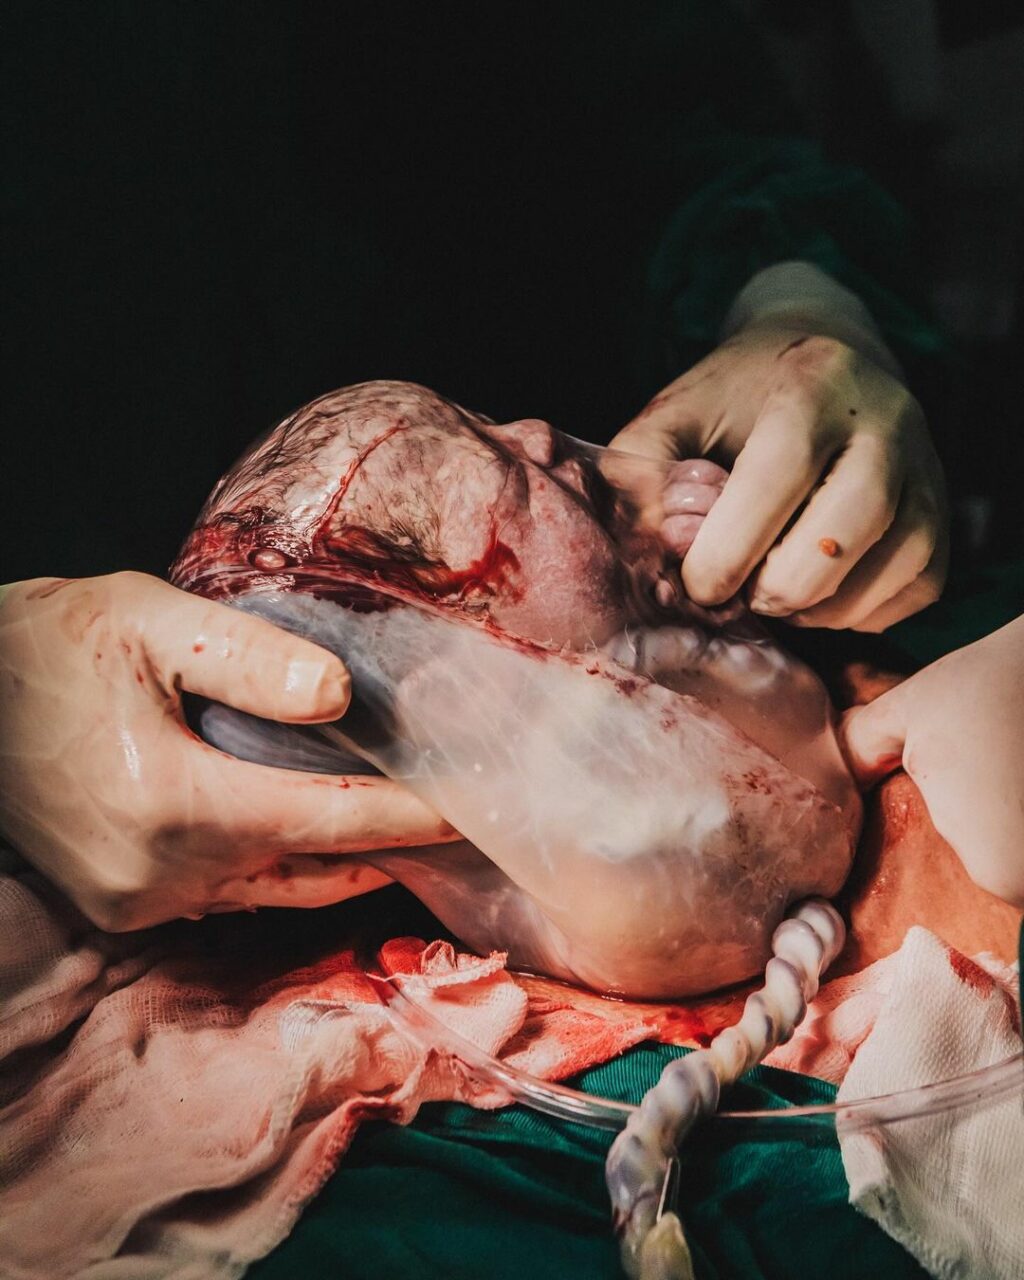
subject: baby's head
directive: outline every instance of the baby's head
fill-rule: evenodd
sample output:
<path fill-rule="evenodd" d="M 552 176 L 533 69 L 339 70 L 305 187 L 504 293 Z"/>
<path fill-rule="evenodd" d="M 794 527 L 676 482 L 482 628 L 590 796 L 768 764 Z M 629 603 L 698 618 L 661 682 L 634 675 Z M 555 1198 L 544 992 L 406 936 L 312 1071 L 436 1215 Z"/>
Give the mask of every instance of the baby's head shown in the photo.
<path fill-rule="evenodd" d="M 244 455 L 214 490 L 172 571 L 177 584 L 217 596 L 268 587 L 310 591 L 369 606 L 393 598 L 429 603 L 529 639 L 577 648 L 600 644 L 654 604 L 654 583 L 664 571 L 667 552 L 631 528 L 621 495 L 607 483 L 585 449 L 536 419 L 497 425 L 419 386 L 398 382 L 372 382 L 334 392 L 299 410 Z M 624 571 L 622 552 L 628 538 L 632 564 Z"/>

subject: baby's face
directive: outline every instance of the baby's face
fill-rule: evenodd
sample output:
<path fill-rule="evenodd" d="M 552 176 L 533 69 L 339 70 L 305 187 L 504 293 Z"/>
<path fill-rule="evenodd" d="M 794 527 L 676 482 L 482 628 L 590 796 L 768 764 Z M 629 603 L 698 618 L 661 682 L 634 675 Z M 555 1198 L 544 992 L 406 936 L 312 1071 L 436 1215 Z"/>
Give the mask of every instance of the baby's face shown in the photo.
<path fill-rule="evenodd" d="M 461 410 L 428 391 L 407 384 L 377 383 L 349 389 L 318 401 L 281 426 L 239 462 L 212 497 L 175 568 L 186 587 L 221 575 L 226 590 L 251 590 L 262 576 L 269 586 L 291 586 L 322 594 L 373 593 L 428 601 L 532 640 L 575 648 L 602 644 L 632 618 L 636 583 L 627 581 L 609 531 L 617 517 L 612 492 L 585 455 L 544 423 L 532 420 L 499 426 Z"/>
<path fill-rule="evenodd" d="M 362 555 L 388 580 L 471 617 L 475 616 L 509 633 L 575 648 L 602 643 L 628 620 L 617 550 L 596 515 L 594 503 L 601 500 L 600 477 L 578 460 L 557 453 L 565 444 L 545 423 L 449 425 L 426 422 L 397 433 L 363 460 L 323 540 L 329 556 L 345 562 Z"/>

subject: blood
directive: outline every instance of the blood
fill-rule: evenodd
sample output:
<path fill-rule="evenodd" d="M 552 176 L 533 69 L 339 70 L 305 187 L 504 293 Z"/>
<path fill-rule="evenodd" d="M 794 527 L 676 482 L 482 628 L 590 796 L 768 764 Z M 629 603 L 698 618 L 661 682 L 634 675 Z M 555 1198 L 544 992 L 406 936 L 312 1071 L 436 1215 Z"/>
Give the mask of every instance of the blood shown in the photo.
<path fill-rule="evenodd" d="M 198 654 L 203 652 L 205 648 L 205 643 L 198 641 L 193 644 L 192 648 L 194 653 Z"/>
<path fill-rule="evenodd" d="M 702 1017 L 693 1010 L 683 1007 L 675 1006 L 659 1013 L 658 1018 L 662 1032 L 670 1034 L 673 1041 L 690 1040 L 706 1048 L 711 1042 L 713 1037 Z"/>
<path fill-rule="evenodd" d="M 398 422 L 387 429 L 373 440 L 353 459 L 341 480 L 338 492 L 334 496 L 321 525 L 332 518 L 354 477 L 359 469 L 370 455 L 388 440 L 398 433 L 409 429 L 407 424 L 403 422 Z"/>
<path fill-rule="evenodd" d="M 478 594 L 515 601 L 522 598 L 523 588 L 513 580 L 520 575 L 520 562 L 514 551 L 500 540 L 496 529 L 492 529 L 484 552 L 466 566 L 455 568 L 442 562 L 397 558 L 394 546 L 371 530 L 350 528 L 342 529 L 340 534 L 328 534 L 323 543 L 325 558 L 343 562 L 346 570 L 359 572 L 366 581 L 378 583 L 386 590 L 397 588 L 417 597 L 464 600 Z"/>
<path fill-rule="evenodd" d="M 831 558 L 837 557 L 840 553 L 841 548 L 836 540 L 830 537 L 824 537 L 819 540 L 819 548 L 823 554 Z"/>
<path fill-rule="evenodd" d="M 335 787 L 339 789 L 346 790 L 353 788 L 367 788 L 379 785 L 378 778 L 363 778 L 355 776 L 340 776 L 323 774 L 311 777 L 309 781 L 313 786 Z"/>
<path fill-rule="evenodd" d="M 402 597 L 399 593 L 387 594 L 364 583 L 343 578 L 335 582 L 323 576 L 317 576 L 306 579 L 298 574 L 292 581 L 289 589 L 310 594 L 317 599 L 330 601 L 358 613 L 368 613 L 383 612 L 402 602 Z"/>
<path fill-rule="evenodd" d="M 322 599 L 330 599 L 361 612 L 384 610 L 397 600 L 470 602 L 477 596 L 518 602 L 524 595 L 519 558 L 493 528 L 483 553 L 465 566 L 455 567 L 401 553 L 388 539 L 368 528 L 350 526 L 334 529 L 325 515 L 310 544 L 299 546 L 299 539 L 285 531 L 273 530 L 274 541 L 290 541 L 289 550 L 268 546 L 267 512 L 253 506 L 242 517 L 219 517 L 215 523 L 195 528 L 172 571 L 175 579 L 194 591 L 201 583 L 204 594 L 235 596 L 257 584 L 308 592 Z M 276 580 L 271 572 L 287 566 L 291 570 Z M 258 531 L 262 545 L 253 551 L 251 544 Z"/>
<path fill-rule="evenodd" d="M 742 780 L 750 790 L 757 794 L 772 795 L 772 789 L 767 780 L 764 770 L 755 769 L 745 772 L 742 776 Z"/>
<path fill-rule="evenodd" d="M 988 973 L 973 961 L 955 949 L 950 949 L 948 954 L 950 966 L 953 972 L 960 981 L 974 990 L 979 994 L 986 997 L 991 994 L 995 986 L 995 981 Z"/>
<path fill-rule="evenodd" d="M 872 786 L 887 776 L 902 768 L 902 755 L 894 753 L 890 753 L 881 757 L 861 773 L 862 779 L 866 786 Z"/>
<path fill-rule="evenodd" d="M 501 591 L 505 592 L 508 599 L 516 600 L 522 598 L 522 588 L 513 586 L 508 579 L 520 571 L 520 562 L 512 549 L 500 541 L 496 531 L 492 531 L 490 541 L 483 555 L 462 570 L 446 569 L 444 575 L 435 573 L 440 578 L 441 594 L 452 594 L 456 592 L 461 598 L 471 591 L 481 590 L 493 595 Z"/>

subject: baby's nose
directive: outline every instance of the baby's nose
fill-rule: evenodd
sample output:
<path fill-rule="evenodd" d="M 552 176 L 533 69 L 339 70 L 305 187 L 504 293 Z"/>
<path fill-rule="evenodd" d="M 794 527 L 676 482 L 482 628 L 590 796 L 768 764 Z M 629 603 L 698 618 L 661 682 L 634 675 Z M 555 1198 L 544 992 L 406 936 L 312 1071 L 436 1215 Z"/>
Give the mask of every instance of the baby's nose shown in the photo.
<path fill-rule="evenodd" d="M 551 466 L 554 458 L 553 428 L 548 423 L 538 419 L 524 419 L 496 427 L 505 443 L 526 460 L 543 467 Z"/>

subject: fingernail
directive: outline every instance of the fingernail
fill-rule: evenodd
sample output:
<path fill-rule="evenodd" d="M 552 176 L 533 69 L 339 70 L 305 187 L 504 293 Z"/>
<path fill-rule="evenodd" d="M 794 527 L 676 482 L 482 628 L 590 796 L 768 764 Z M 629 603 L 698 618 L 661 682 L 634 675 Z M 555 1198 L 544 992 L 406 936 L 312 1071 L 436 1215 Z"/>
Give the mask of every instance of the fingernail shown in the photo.
<path fill-rule="evenodd" d="M 683 572 L 684 584 L 691 599 L 695 602 L 706 607 L 711 607 L 722 604 L 733 598 L 737 589 L 729 579 L 720 575 L 694 574 L 693 556 L 699 540 L 695 539 L 694 548 L 683 561 Z"/>
<path fill-rule="evenodd" d="M 787 611 L 778 600 L 755 592 L 749 603 L 750 611 L 766 616 L 783 616 Z"/>
<path fill-rule="evenodd" d="M 334 676 L 330 683 L 332 690 L 332 705 L 335 709 L 335 716 L 341 716 L 347 710 L 351 700 L 351 680 L 348 672 L 343 670 L 341 676 Z"/>
<path fill-rule="evenodd" d="M 340 664 L 294 659 L 287 666 L 285 680 L 285 695 L 307 704 L 311 710 L 341 716 L 350 702 L 350 680 L 348 674 Z"/>

